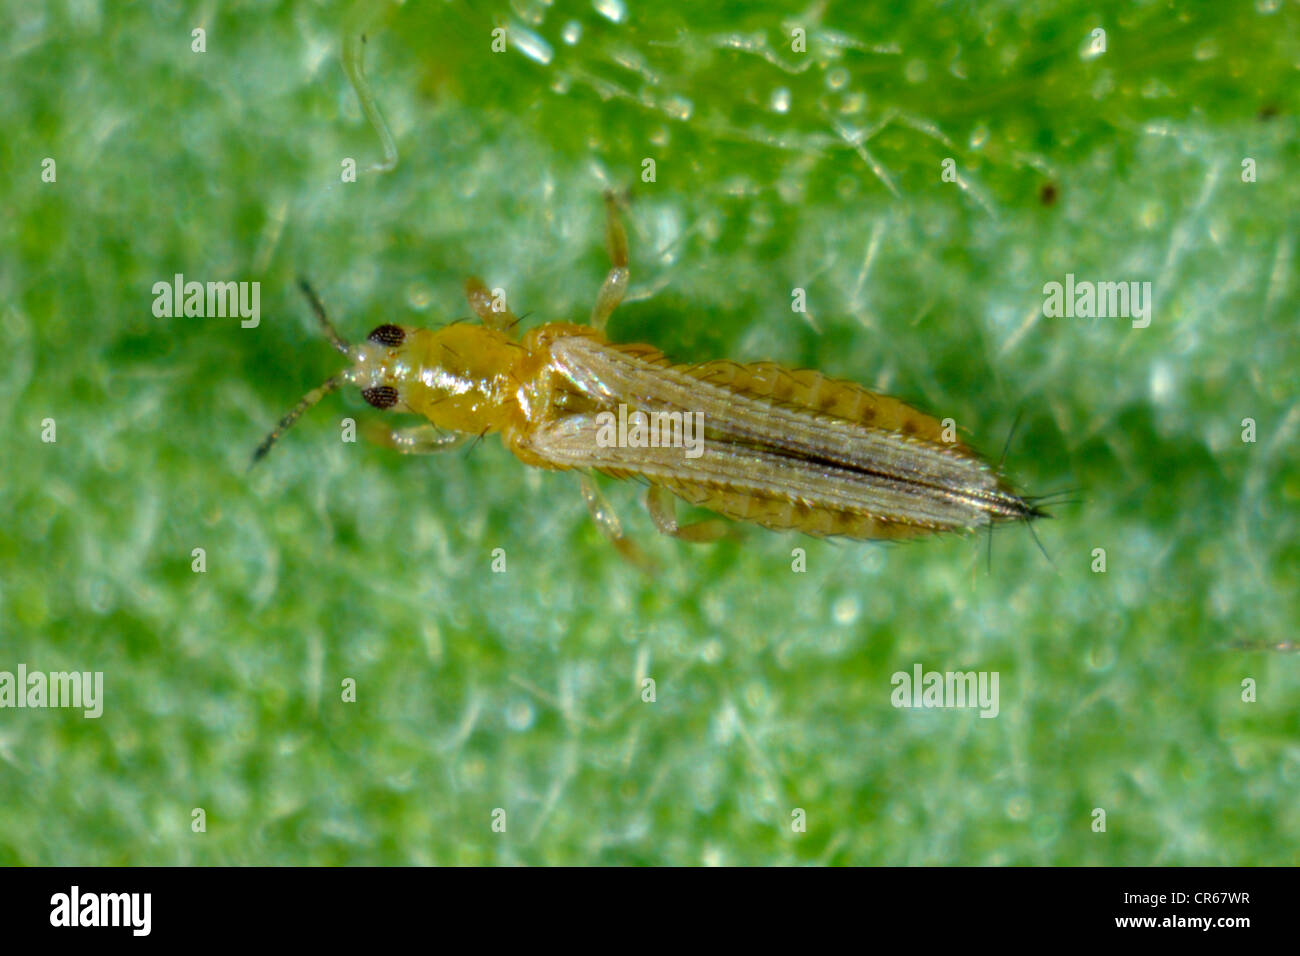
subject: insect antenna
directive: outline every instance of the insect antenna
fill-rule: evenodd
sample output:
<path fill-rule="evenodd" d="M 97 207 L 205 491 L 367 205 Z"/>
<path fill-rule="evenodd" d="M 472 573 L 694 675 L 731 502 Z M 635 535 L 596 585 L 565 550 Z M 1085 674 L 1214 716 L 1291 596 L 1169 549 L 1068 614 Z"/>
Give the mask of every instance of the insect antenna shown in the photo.
<path fill-rule="evenodd" d="M 254 451 L 249 467 L 250 469 L 265 456 L 282 435 L 293 425 L 304 412 L 343 384 L 343 379 L 336 375 L 309 392 L 287 413 Z M 337 331 L 329 319 L 323 304 L 307 280 L 300 276 L 298 280 L 298 286 L 306 298 L 324 333 L 336 350 L 351 357 L 351 347 Z"/>
<path fill-rule="evenodd" d="M 294 424 L 303 413 L 327 395 L 338 389 L 343 383 L 340 377 L 336 376 L 327 380 L 319 386 L 309 392 L 284 416 L 276 427 L 270 432 L 253 453 L 250 469 L 265 456 L 282 435 Z"/>
<path fill-rule="evenodd" d="M 311 286 L 305 278 L 299 276 L 298 283 L 299 287 L 307 299 L 326 336 L 335 349 L 346 355 L 350 355 L 350 346 L 339 334 L 328 318 L 323 304 Z"/>

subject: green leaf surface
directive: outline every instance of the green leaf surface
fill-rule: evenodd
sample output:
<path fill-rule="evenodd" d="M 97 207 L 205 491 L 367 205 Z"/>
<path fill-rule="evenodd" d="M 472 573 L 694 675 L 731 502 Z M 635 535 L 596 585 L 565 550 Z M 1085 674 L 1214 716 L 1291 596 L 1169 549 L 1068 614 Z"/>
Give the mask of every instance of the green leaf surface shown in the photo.
<path fill-rule="evenodd" d="M 0 864 L 1294 864 L 1300 861 L 1300 657 L 1296 657 L 1300 406 L 1296 401 L 1300 10 L 1294 2 L 1182 4 L 1060 0 L 967 4 L 564 2 L 369 4 L 0 3 L 0 456 L 0 671 L 102 671 L 105 712 L 0 708 Z M 678 361 L 770 359 L 858 381 L 953 420 L 995 460 L 1020 411 L 1006 466 L 1023 488 L 1079 498 L 1036 527 L 1055 570 L 1022 527 L 1000 529 L 987 572 L 983 538 L 956 536 L 903 545 L 828 542 L 748 528 L 740 541 L 696 547 L 656 536 L 633 483 L 601 482 L 627 529 L 663 566 L 651 579 L 619 560 L 588 519 L 573 476 L 527 469 L 491 438 L 465 453 L 414 459 L 341 437 L 341 419 L 377 420 L 353 389 L 324 400 L 249 474 L 248 455 L 293 401 L 339 368 L 294 284 L 306 274 L 349 339 L 385 321 L 432 326 L 469 315 L 461 289 L 470 274 L 506 291 L 525 325 L 586 318 L 606 267 L 600 191 L 630 186 L 631 294 L 609 326 L 615 340 L 652 342 Z M 1000 713 L 893 707 L 891 678 L 913 669 L 997 672 Z M 1153 319 L 1045 317 L 1044 284 L 1077 279 L 1152 283 Z M 261 319 L 154 316 L 154 283 L 186 279 L 259 282 Z M 365 28 L 364 65 L 399 154 L 391 173 L 368 171 L 384 154 L 341 64 L 342 37 Z"/>

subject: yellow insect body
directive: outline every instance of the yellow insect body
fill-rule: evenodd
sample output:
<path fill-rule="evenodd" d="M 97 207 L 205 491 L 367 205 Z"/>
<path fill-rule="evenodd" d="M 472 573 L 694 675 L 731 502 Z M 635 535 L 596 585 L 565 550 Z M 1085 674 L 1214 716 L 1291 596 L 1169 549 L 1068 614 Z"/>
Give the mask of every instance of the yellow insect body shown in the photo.
<path fill-rule="evenodd" d="M 1042 515 L 968 446 L 944 439 L 941 422 L 897 400 L 808 370 L 792 371 L 771 363 L 675 365 L 650 345 L 610 343 L 601 330 L 627 285 L 626 240 L 610 198 L 608 243 L 614 265 L 599 295 L 591 324 L 546 323 L 515 341 L 508 334 L 516 321 L 475 278 L 466 283 L 468 299 L 484 325 L 458 323 L 435 330 L 382 324 L 360 345 L 348 345 L 334 332 L 316 298 L 307 290 L 326 332 L 353 365 L 308 395 L 256 451 L 259 458 L 304 409 L 341 384 L 357 385 L 372 406 L 420 415 L 428 424 L 392 432 L 387 443 L 406 452 L 440 451 L 470 437 L 499 432 L 507 447 L 526 465 L 581 472 L 584 497 L 602 530 L 630 557 L 640 558 L 587 474 L 593 471 L 647 481 L 650 512 L 661 531 L 692 540 L 709 540 L 727 532 L 723 522 L 677 527 L 672 495 L 731 518 L 775 529 L 867 539 L 908 537 L 935 532 L 975 529 L 1003 521 L 1031 519 Z M 703 435 L 693 454 L 672 443 L 609 441 L 611 419 L 630 415 L 636 420 L 698 421 Z"/>

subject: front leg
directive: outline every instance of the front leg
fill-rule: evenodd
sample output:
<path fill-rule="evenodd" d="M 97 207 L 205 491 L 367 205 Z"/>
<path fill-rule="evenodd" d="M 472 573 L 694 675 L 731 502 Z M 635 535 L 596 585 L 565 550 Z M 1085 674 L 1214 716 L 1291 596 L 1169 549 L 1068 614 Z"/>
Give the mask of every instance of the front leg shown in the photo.
<path fill-rule="evenodd" d="M 508 331 L 520 321 L 509 309 L 504 300 L 498 301 L 498 299 L 482 280 L 476 277 L 470 277 L 465 284 L 465 294 L 471 308 L 487 327 L 504 332 Z"/>
<path fill-rule="evenodd" d="M 391 448 L 405 454 L 427 454 L 452 450 L 462 445 L 473 436 L 463 433 L 442 431 L 431 424 L 424 424 L 409 427 L 389 429 L 379 425 L 369 425 L 365 430 L 366 437 L 376 444 Z"/>
<path fill-rule="evenodd" d="M 646 506 L 656 527 L 661 533 L 686 541 L 698 543 L 712 542 L 724 537 L 738 537 L 730 524 L 721 518 L 704 520 L 683 526 L 679 526 L 676 516 L 676 499 L 668 490 L 653 484 L 646 492 Z"/>

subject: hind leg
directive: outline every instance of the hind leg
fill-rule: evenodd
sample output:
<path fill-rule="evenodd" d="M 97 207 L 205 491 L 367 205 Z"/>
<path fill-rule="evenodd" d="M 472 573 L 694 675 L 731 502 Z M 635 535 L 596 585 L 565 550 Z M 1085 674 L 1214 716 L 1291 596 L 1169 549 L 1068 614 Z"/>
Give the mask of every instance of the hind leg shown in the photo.
<path fill-rule="evenodd" d="M 676 500 L 672 493 L 659 486 L 651 486 L 646 493 L 646 506 L 656 527 L 661 533 L 686 541 L 698 543 L 712 542 L 724 537 L 736 537 L 735 532 L 731 525 L 723 519 L 708 519 L 679 527 L 676 516 Z"/>
<path fill-rule="evenodd" d="M 364 433 L 369 440 L 376 444 L 394 449 L 405 454 L 427 454 L 452 450 L 463 444 L 473 436 L 461 433 L 442 431 L 430 424 L 419 425 L 402 428 L 389 429 L 377 424 L 371 424 L 365 428 Z"/>

